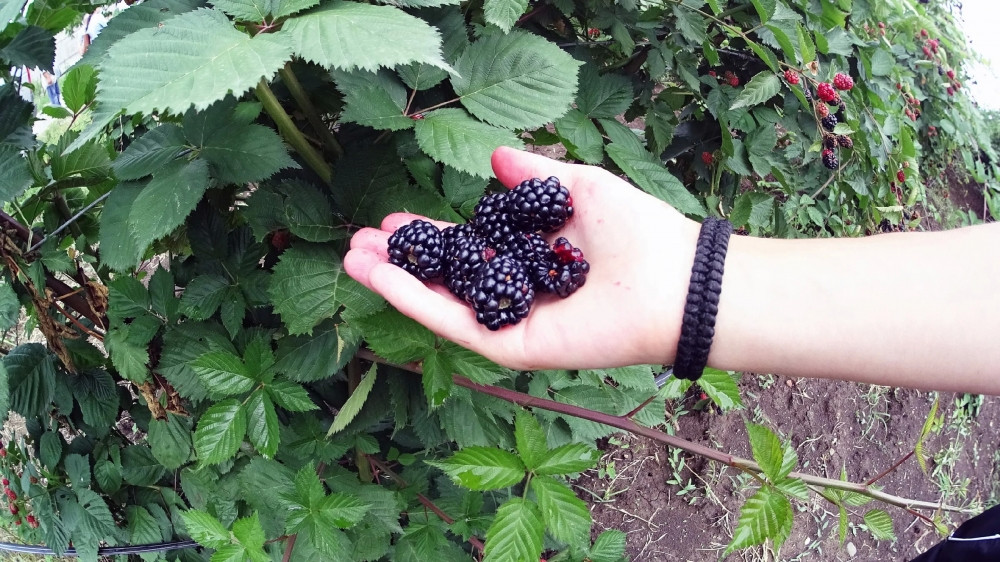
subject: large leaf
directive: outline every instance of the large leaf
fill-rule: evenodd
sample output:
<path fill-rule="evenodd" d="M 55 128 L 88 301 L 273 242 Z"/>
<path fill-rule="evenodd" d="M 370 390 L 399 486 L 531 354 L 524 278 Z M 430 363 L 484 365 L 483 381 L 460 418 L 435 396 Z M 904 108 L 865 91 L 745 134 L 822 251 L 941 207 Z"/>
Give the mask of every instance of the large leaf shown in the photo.
<path fill-rule="evenodd" d="M 55 39 L 52 33 L 38 26 L 29 26 L 22 29 L 7 45 L 0 49 L 0 59 L 13 66 L 25 66 L 29 68 L 38 68 L 52 72 L 55 56 Z"/>
<path fill-rule="evenodd" d="M 732 104 L 730 110 L 757 105 L 762 103 L 768 100 L 779 92 L 781 88 L 781 81 L 773 72 L 765 71 L 756 75 L 745 85 L 740 94 Z"/>
<path fill-rule="evenodd" d="M 598 164 L 604 159 L 604 139 L 592 120 L 579 110 L 571 109 L 562 117 L 555 121 L 556 130 L 570 154 L 577 159 L 589 164 Z"/>
<path fill-rule="evenodd" d="M 136 199 L 147 183 L 123 182 L 113 189 L 105 204 L 100 217 L 100 231 L 99 235 L 102 264 L 116 271 L 124 271 L 136 265 L 142 257 L 147 245 L 139 242 L 132 234 L 128 220 Z"/>
<path fill-rule="evenodd" d="M 10 406 L 10 395 L 7 369 L 2 361 L 0 361 L 0 424 L 5 423 L 9 414 Z"/>
<path fill-rule="evenodd" d="M 741 510 L 739 519 L 731 541 L 726 550 L 724 556 L 740 548 L 761 544 L 767 539 L 771 539 L 777 549 L 787 539 L 791 531 L 793 516 L 791 502 L 780 492 L 769 487 L 765 487 L 760 489 L 746 501 Z"/>
<path fill-rule="evenodd" d="M 600 457 L 600 451 L 588 445 L 580 443 L 570 443 L 556 448 L 546 453 L 544 458 L 534 467 L 534 472 L 539 475 L 564 475 L 582 472 L 594 466 Z"/>
<path fill-rule="evenodd" d="M 56 385 L 54 359 L 42 344 L 30 343 L 13 348 L 2 360 L 7 372 L 10 391 L 10 410 L 29 418 L 42 414 L 54 398 Z"/>
<path fill-rule="evenodd" d="M 495 517 L 487 532 L 484 562 L 529 561 L 539 560 L 543 546 L 544 527 L 539 510 L 536 504 L 520 498 L 512 498 L 499 507 Z"/>
<path fill-rule="evenodd" d="M 381 70 L 377 73 L 359 71 L 353 72 L 334 72 L 337 87 L 344 96 L 344 110 L 341 116 L 343 121 L 352 122 L 374 128 L 396 131 L 413 127 L 414 120 L 404 115 L 407 97 L 406 89 L 395 76 L 385 70 Z"/>
<path fill-rule="evenodd" d="M 613 119 L 627 110 L 633 101 L 633 87 L 631 81 L 624 76 L 616 74 L 599 75 L 595 65 L 586 65 L 581 68 L 579 91 L 576 98 L 578 110 L 591 118 L 602 118 Z"/>
<path fill-rule="evenodd" d="M 716 404 L 724 411 L 743 407 L 738 386 L 731 375 L 727 372 L 711 368 L 706 368 L 697 383 L 712 400 Z"/>
<path fill-rule="evenodd" d="M 518 457 L 510 452 L 495 448 L 476 446 L 462 449 L 447 459 L 430 463 L 439 468 L 451 477 L 459 485 L 474 490 L 492 490 L 512 486 L 522 480 L 525 475 L 525 467 Z"/>
<path fill-rule="evenodd" d="M 644 150 L 637 151 L 628 146 L 612 143 L 606 147 L 607 153 L 615 163 L 642 189 L 673 206 L 683 213 L 702 217 L 706 216 L 707 212 L 704 207 L 685 187 L 674 175 L 670 173 L 656 157 Z"/>
<path fill-rule="evenodd" d="M 484 15 L 487 22 L 497 26 L 505 32 L 509 32 L 527 8 L 528 4 L 528 0 L 485 0 L 484 7 Z"/>
<path fill-rule="evenodd" d="M 473 118 L 461 109 L 452 108 L 438 110 L 428 113 L 423 119 L 416 122 L 416 138 L 421 149 L 435 160 L 465 172 L 486 178 L 493 177 L 490 161 L 493 151 L 500 146 L 523 148 L 523 142 L 511 132 L 483 123 Z"/>
<path fill-rule="evenodd" d="M 772 482 L 777 482 L 784 475 L 780 475 L 784 454 L 780 439 L 769 429 L 765 426 L 750 423 L 746 423 L 747 430 L 754 458 L 761 467 L 763 471 Z"/>
<path fill-rule="evenodd" d="M 189 536 L 200 544 L 208 547 L 217 549 L 230 543 L 230 533 L 217 519 L 208 513 L 196 510 L 188 510 L 180 514 Z"/>
<path fill-rule="evenodd" d="M 0 144 L 0 204 L 4 204 L 19 196 L 31 185 L 32 179 L 27 160 L 18 148 L 7 144 Z"/>
<path fill-rule="evenodd" d="M 277 451 L 279 443 L 279 425 L 276 412 L 273 404 L 265 391 L 261 389 L 251 394 L 246 403 L 248 424 L 247 433 L 248 438 L 257 450 L 266 458 L 272 458 Z"/>
<path fill-rule="evenodd" d="M 230 399 L 218 403 L 209 408 L 200 418 L 194 436 L 194 445 L 199 461 L 205 464 L 217 464 L 227 460 L 234 456 L 239 449 L 247 430 L 247 420 L 246 411 L 237 399 Z"/>
<path fill-rule="evenodd" d="M 404 363 L 426 356 L 433 350 L 436 340 L 434 334 L 422 325 L 394 309 L 387 309 L 379 313 L 359 320 L 354 323 L 361 327 L 369 346 L 383 358 L 396 363 Z"/>
<path fill-rule="evenodd" d="M 581 63 L 555 45 L 536 35 L 518 31 L 507 34 L 492 34 L 472 44 L 455 63 L 458 76 L 453 76 L 452 84 L 462 103 L 473 115 L 492 124 L 510 129 L 539 127 L 563 115 L 570 107 L 576 95 L 578 69 Z"/>
<path fill-rule="evenodd" d="M 181 113 L 191 107 L 202 109 L 230 94 L 239 96 L 254 86 L 262 79 L 269 79 L 292 55 L 287 39 L 274 34 L 259 34 L 253 38 L 237 30 L 223 13 L 215 10 L 200 9 L 170 18 L 154 29 L 142 29 L 120 40 L 108 49 L 107 58 L 102 64 L 98 98 L 106 112 L 147 113 L 158 111 Z"/>
<path fill-rule="evenodd" d="M 412 62 L 421 62 L 450 71 L 450 67 L 443 59 L 441 53 L 441 37 L 437 30 L 422 20 L 391 6 L 378 6 L 354 2 L 335 0 L 305 14 L 287 20 L 281 32 L 274 34 L 278 38 L 293 45 L 295 54 L 303 59 L 328 67 L 350 70 L 356 68 L 374 71 L 380 67 L 390 68 Z"/>
<path fill-rule="evenodd" d="M 204 160 L 196 160 L 189 162 L 180 160 L 172 163 L 153 176 L 152 180 L 136 195 L 128 215 L 128 228 L 135 240 L 136 247 L 144 249 L 153 242 L 181 225 L 200 200 L 209 184 L 208 165 Z"/>
<path fill-rule="evenodd" d="M 548 452 L 548 448 L 545 435 L 537 419 L 531 414 L 524 410 L 518 410 L 515 419 L 515 436 L 517 451 L 526 468 L 530 471 L 539 465 Z"/>
<path fill-rule="evenodd" d="M 365 403 L 374 385 L 376 377 L 376 370 L 377 364 L 373 363 L 367 374 L 363 378 L 345 402 L 335 417 L 327 434 L 329 436 L 344 429 L 357 415 L 361 410 Z"/>
<path fill-rule="evenodd" d="M 27 0 L 5 0 L 0 3 L 0 33 L 2 33 L 12 21 L 16 20 L 21 12 Z"/>
<path fill-rule="evenodd" d="M 343 368 L 354 354 L 360 343 L 360 333 L 345 328 L 343 324 L 335 324 L 331 321 L 316 327 L 312 336 L 289 336 L 279 339 L 276 364 L 274 368 L 276 372 L 285 374 L 290 379 L 300 382 L 313 382 L 330 376 Z"/>
<path fill-rule="evenodd" d="M 569 487 L 551 477 L 542 476 L 532 479 L 531 486 L 536 495 L 543 520 L 550 534 L 561 542 L 572 545 L 584 543 L 589 537 L 592 520 L 587 504 L 577 497 Z"/>
<path fill-rule="evenodd" d="M 182 466 L 190 459 L 192 451 L 192 440 L 190 423 L 188 419 L 168 412 L 166 421 L 152 420 L 149 424 L 149 441 L 153 456 L 167 469 L 174 470 Z"/>
<path fill-rule="evenodd" d="M 85 65 L 99 66 L 110 47 L 125 37 L 145 28 L 156 28 L 170 18 L 176 15 L 194 10 L 204 5 L 204 0 L 148 0 L 131 5 L 128 10 L 119 13 L 109 20 L 107 25 L 91 43 L 81 62 Z"/>
<path fill-rule="evenodd" d="M 225 351 L 214 351 L 202 355 L 190 364 L 193 370 L 198 374 L 206 388 L 216 395 L 221 396 L 230 396 L 247 392 L 252 389 L 256 382 L 246 366 L 240 358 L 233 354 Z"/>
<path fill-rule="evenodd" d="M 176 124 L 168 123 L 153 129 L 130 143 L 128 147 L 114 161 L 113 168 L 117 177 L 124 180 L 134 180 L 148 176 L 158 171 L 181 155 L 188 145 L 182 130 Z"/>

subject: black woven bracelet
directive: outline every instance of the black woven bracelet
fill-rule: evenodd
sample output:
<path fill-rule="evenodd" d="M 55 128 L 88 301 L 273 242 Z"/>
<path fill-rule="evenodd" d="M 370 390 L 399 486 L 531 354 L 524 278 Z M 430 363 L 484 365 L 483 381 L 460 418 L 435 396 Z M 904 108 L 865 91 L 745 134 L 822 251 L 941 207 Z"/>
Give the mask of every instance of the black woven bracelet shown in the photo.
<path fill-rule="evenodd" d="M 729 238 L 732 232 L 732 226 L 728 221 L 710 217 L 703 222 L 697 244 L 695 257 L 690 280 L 673 372 L 676 377 L 684 379 L 695 380 L 701 376 L 706 365 L 713 338 L 719 299 L 721 291 L 725 260 Z"/>

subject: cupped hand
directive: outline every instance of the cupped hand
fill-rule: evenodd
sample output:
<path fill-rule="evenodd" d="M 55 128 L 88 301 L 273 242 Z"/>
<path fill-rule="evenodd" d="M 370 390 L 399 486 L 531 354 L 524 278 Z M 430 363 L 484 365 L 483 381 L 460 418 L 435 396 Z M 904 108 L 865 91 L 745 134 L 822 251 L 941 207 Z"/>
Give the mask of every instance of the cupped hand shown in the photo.
<path fill-rule="evenodd" d="M 570 190 L 575 212 L 564 228 L 549 237 L 566 236 L 574 246 L 581 248 L 591 267 L 585 285 L 565 300 L 548 294 L 537 294 L 530 314 L 518 324 L 491 331 L 477 323 L 473 310 L 437 283 L 424 283 L 387 261 L 387 239 L 396 228 L 422 217 L 398 212 L 383 219 L 381 229 L 365 228 L 355 234 L 343 264 L 351 276 L 383 297 L 400 311 L 442 336 L 508 367 L 523 370 L 553 368 L 599 368 L 648 363 L 671 363 L 679 335 L 684 300 L 699 226 L 664 203 L 601 168 L 564 163 L 514 149 L 500 148 L 492 156 L 492 166 L 499 181 L 509 188 L 528 178 L 556 176 Z"/>

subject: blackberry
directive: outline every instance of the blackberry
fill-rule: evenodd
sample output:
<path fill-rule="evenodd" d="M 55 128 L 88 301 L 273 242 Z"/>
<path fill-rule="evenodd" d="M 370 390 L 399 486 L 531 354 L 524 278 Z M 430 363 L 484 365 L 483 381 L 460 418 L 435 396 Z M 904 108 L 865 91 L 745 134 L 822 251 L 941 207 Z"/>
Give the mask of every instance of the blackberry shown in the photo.
<path fill-rule="evenodd" d="M 568 263 L 574 261 L 583 261 L 583 254 L 581 250 L 575 247 L 564 237 L 559 237 L 554 242 L 552 248 L 559 260 L 563 263 Z"/>
<path fill-rule="evenodd" d="M 446 250 L 450 244 L 461 238 L 474 237 L 478 236 L 472 223 L 464 223 L 451 226 L 442 230 L 442 241 Z"/>
<path fill-rule="evenodd" d="M 834 115 L 827 115 L 826 117 L 822 118 L 821 123 L 824 129 L 828 131 L 832 132 L 838 123 L 838 118 Z"/>
<path fill-rule="evenodd" d="M 476 315 L 477 321 L 493 331 L 498 330 L 503 326 L 516 324 L 528 314 L 534 298 L 534 291 L 527 272 L 524 265 L 509 257 L 499 257 L 487 262 L 474 276 L 470 290 L 471 303 Z"/>
<path fill-rule="evenodd" d="M 500 245 L 517 232 L 509 212 L 509 192 L 504 192 L 487 195 L 481 198 L 475 209 L 475 214 L 473 221 L 475 232 L 494 246 Z"/>
<path fill-rule="evenodd" d="M 444 270 L 442 257 L 443 253 L 443 246 L 441 232 L 437 227 L 427 221 L 416 220 L 399 228 L 390 237 L 388 243 L 388 253 L 390 262 L 400 267 L 422 280 L 428 280 L 442 277 Z"/>
<path fill-rule="evenodd" d="M 823 144 L 824 149 L 833 150 L 837 145 L 837 141 L 835 136 L 831 135 L 824 135 L 822 144 Z"/>
<path fill-rule="evenodd" d="M 470 291 L 472 284 L 472 279 L 482 266 L 493 258 L 496 254 L 495 250 L 489 247 L 485 239 L 475 236 L 458 237 L 445 245 L 444 256 L 444 283 L 453 295 L 467 302 L 471 299 Z"/>
<path fill-rule="evenodd" d="M 550 177 L 543 181 L 537 178 L 526 180 L 512 189 L 509 195 L 509 209 L 516 226 L 524 232 L 552 232 L 562 227 L 573 213 L 572 199 L 568 189 L 560 184 L 559 178 Z"/>
<path fill-rule="evenodd" d="M 578 289 L 583 286 L 590 269 L 589 263 L 583 259 L 563 263 L 558 260 L 551 261 L 545 269 L 536 284 L 537 291 L 556 294 L 562 298 L 566 298 Z"/>
<path fill-rule="evenodd" d="M 846 104 L 842 102 L 838 103 L 838 108 L 835 114 L 839 122 L 846 122 Z"/>
<path fill-rule="evenodd" d="M 832 170 L 837 170 L 839 167 L 839 160 L 836 154 L 833 150 L 826 149 L 822 151 L 822 161 L 825 167 Z"/>
<path fill-rule="evenodd" d="M 536 286 L 541 278 L 548 270 L 548 264 L 555 259 L 555 255 L 545 240 L 536 233 L 523 233 L 513 236 L 505 245 L 500 248 L 500 252 L 503 256 L 512 258 L 525 266 L 532 284 Z"/>
<path fill-rule="evenodd" d="M 848 136 L 844 135 L 837 136 L 837 142 L 840 147 L 849 149 L 853 148 L 854 144 L 852 139 Z"/>

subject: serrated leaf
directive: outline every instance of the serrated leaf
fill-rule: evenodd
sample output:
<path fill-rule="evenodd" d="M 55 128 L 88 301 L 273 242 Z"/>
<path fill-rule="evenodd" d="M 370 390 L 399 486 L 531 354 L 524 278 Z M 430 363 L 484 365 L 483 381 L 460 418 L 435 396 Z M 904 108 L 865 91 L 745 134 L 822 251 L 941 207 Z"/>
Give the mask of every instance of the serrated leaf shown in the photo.
<path fill-rule="evenodd" d="M 453 374 L 450 363 L 435 350 L 425 356 L 422 365 L 422 384 L 429 407 L 434 408 L 440 407 L 450 395 L 453 387 Z"/>
<path fill-rule="evenodd" d="M 528 0 L 485 0 L 484 5 L 484 16 L 487 23 L 495 25 L 505 32 L 509 32 L 513 27 L 520 17 L 526 11 L 528 4 Z"/>
<path fill-rule="evenodd" d="M 217 464 L 232 458 L 239 449 L 247 430 L 247 421 L 246 412 L 237 399 L 230 399 L 218 403 L 209 408 L 200 418 L 194 435 L 194 445 L 199 461 L 205 464 Z"/>
<path fill-rule="evenodd" d="M 757 105 L 762 103 L 777 95 L 781 88 L 781 80 L 773 72 L 765 71 L 754 76 L 743 88 L 739 95 L 730 106 L 730 110 Z"/>
<path fill-rule="evenodd" d="M 548 452 L 548 447 L 545 435 L 537 419 L 530 412 L 523 410 L 518 410 L 515 419 L 515 429 L 514 434 L 518 453 L 527 470 L 532 471 L 544 460 Z"/>
<path fill-rule="evenodd" d="M 122 474 L 125 481 L 135 486 L 151 486 L 157 483 L 165 474 L 166 470 L 153 455 L 149 447 L 141 445 L 133 445 L 125 448 L 121 453 L 122 467 Z"/>
<path fill-rule="evenodd" d="M 444 9 L 435 11 L 426 11 L 421 13 L 421 17 L 440 31 L 443 36 L 442 50 L 444 60 L 452 65 L 469 44 L 469 40 L 466 22 L 463 13 L 460 9 Z M 412 63 L 407 65 L 396 67 L 396 72 L 409 88 L 419 91 L 432 88 L 440 83 L 449 76 L 448 72 L 438 67 L 420 63 Z M 413 4 L 440 5 L 458 5 L 458 0 L 394 0 L 388 3 L 403 7 Z"/>
<path fill-rule="evenodd" d="M 743 193 L 737 198 L 729 219 L 735 228 L 748 225 L 757 230 L 766 228 L 770 223 L 774 207 L 774 197 L 764 193 L 752 191 Z"/>
<path fill-rule="evenodd" d="M 744 503 L 733 537 L 726 549 L 724 556 L 737 549 L 760 544 L 769 539 L 774 542 L 775 548 L 779 548 L 788 537 L 791 531 L 793 515 L 791 503 L 783 494 L 768 487 L 760 489 Z"/>
<path fill-rule="evenodd" d="M 425 118 L 416 122 L 415 127 L 417 141 L 421 149 L 435 160 L 459 170 L 485 178 L 492 177 L 491 155 L 499 146 L 507 146 L 520 149 L 524 146 L 522 141 L 511 132 L 487 124 L 472 118 L 465 111 L 455 108 L 436 110 L 426 114 Z"/>
<path fill-rule="evenodd" d="M 76 488 L 75 492 L 79 505 L 82 509 L 82 516 L 73 537 L 80 537 L 80 530 L 94 538 L 102 537 L 109 542 L 115 542 L 114 533 L 116 527 L 114 519 L 105 500 L 92 490 L 88 488 Z M 96 553 L 96 544 L 94 548 Z"/>
<path fill-rule="evenodd" d="M 747 423 L 746 426 L 754 458 L 771 481 L 776 483 L 783 476 L 780 474 L 783 462 L 784 452 L 780 439 L 767 427 L 757 424 Z"/>
<path fill-rule="evenodd" d="M 564 475 L 582 472 L 595 466 L 600 456 L 600 451 L 590 446 L 580 443 L 571 443 L 556 448 L 548 452 L 539 464 L 533 469 L 536 475 Z"/>
<path fill-rule="evenodd" d="M 107 25 L 92 42 L 81 61 L 75 68 L 82 64 L 98 67 L 105 60 L 108 48 L 115 44 L 125 37 L 139 30 L 147 28 L 155 28 L 168 19 L 176 15 L 194 10 L 204 6 L 203 0 L 147 0 L 140 3 L 136 3 L 127 10 L 118 13 L 108 21 Z M 65 83 L 62 91 L 65 99 Z"/>
<path fill-rule="evenodd" d="M 896 538 L 891 517 L 886 511 L 879 509 L 873 509 L 865 513 L 864 518 L 865 523 L 874 538 L 878 540 L 894 541 Z"/>
<path fill-rule="evenodd" d="M 289 381 L 279 380 L 267 385 L 265 388 L 272 401 L 282 408 L 292 412 L 303 412 L 318 409 L 318 407 L 312 400 L 304 387 L 296 383 Z"/>
<path fill-rule="evenodd" d="M 251 559 L 255 561 L 260 560 L 268 561 L 271 559 L 264 553 L 263 549 L 266 539 L 265 534 L 259 519 L 259 515 L 255 512 L 251 516 L 238 519 L 233 523 L 232 530 L 234 536 L 239 543 L 246 548 Z"/>
<path fill-rule="evenodd" d="M 0 34 L 7 28 L 9 24 L 18 19 L 27 0 L 6 0 L 0 4 Z"/>
<path fill-rule="evenodd" d="M 724 411 L 730 410 L 743 407 L 738 387 L 732 376 L 727 372 L 711 368 L 707 368 L 696 382 L 712 400 L 715 403 Z"/>
<path fill-rule="evenodd" d="M 555 121 L 556 130 L 570 154 L 576 158 L 588 164 L 598 164 L 604 159 L 604 138 L 591 119 L 577 109 L 571 109 L 562 117 Z"/>
<path fill-rule="evenodd" d="M 589 557 L 592 562 L 618 562 L 625 556 L 626 538 L 625 532 L 615 529 L 608 529 L 601 533 L 594 542 L 589 552 Z"/>
<path fill-rule="evenodd" d="M 230 97 L 198 113 L 189 110 L 184 119 L 184 133 L 188 141 L 194 145 L 198 155 L 210 163 L 213 176 L 223 182 L 238 184 L 261 181 L 270 177 L 282 169 L 299 167 L 289 156 L 281 139 L 273 129 L 260 125 L 237 121 L 233 112 L 235 104 Z"/>
<path fill-rule="evenodd" d="M 809 489 L 805 483 L 805 482 L 797 478 L 784 478 L 775 483 L 776 488 L 786 494 L 804 501 L 809 500 Z"/>
<path fill-rule="evenodd" d="M 10 397 L 10 410 L 19 413 L 27 418 L 32 418 L 43 413 L 54 398 L 56 387 L 56 374 L 53 362 L 54 356 L 50 355 L 43 345 L 36 343 L 22 344 L 13 349 L 2 359 L 7 372 Z"/>
<path fill-rule="evenodd" d="M 664 168 L 661 162 L 651 154 L 644 150 L 636 151 L 633 147 L 614 143 L 605 147 L 608 155 L 622 171 L 643 190 L 666 202 L 683 213 L 701 217 L 706 216 L 707 212 L 704 207 L 684 186 L 680 181 Z"/>
<path fill-rule="evenodd" d="M 519 458 L 510 452 L 495 448 L 478 446 L 463 448 L 447 459 L 428 463 L 442 470 L 460 486 L 473 490 L 490 490 L 508 487 L 518 483 L 525 477 L 525 467 Z"/>
<path fill-rule="evenodd" d="M 365 403 L 374 385 L 376 378 L 377 364 L 373 363 L 369 370 L 345 402 L 335 417 L 327 434 L 328 437 L 339 431 L 343 430 L 357 415 L 361 410 Z"/>
<path fill-rule="evenodd" d="M 195 207 L 208 187 L 209 182 L 208 165 L 204 160 L 197 159 L 192 161 L 175 161 L 161 169 L 137 195 L 128 214 L 128 228 L 136 243 L 136 247 L 144 249 L 151 243 L 180 226 Z"/>
<path fill-rule="evenodd" d="M 109 178 L 111 167 L 111 161 L 106 148 L 98 142 L 92 141 L 83 144 L 74 150 L 52 156 L 50 161 L 52 178 L 57 181 L 76 176 L 94 180 L 103 180 Z"/>
<path fill-rule="evenodd" d="M 0 204 L 8 202 L 21 195 L 32 183 L 32 176 L 28 167 L 28 160 L 21 155 L 21 151 L 17 147 L 7 144 L 0 144 Z"/>
<path fill-rule="evenodd" d="M 531 487 L 537 498 L 541 514 L 547 530 L 558 541 L 571 545 L 581 544 L 588 540 L 592 521 L 590 513 L 586 503 L 579 499 L 568 486 L 550 477 L 540 476 L 531 479 Z"/>
<path fill-rule="evenodd" d="M 21 29 L 0 51 L 0 59 L 3 59 L 8 66 L 25 66 L 29 68 L 38 68 L 45 71 L 54 72 L 53 68 L 55 57 L 56 42 L 52 32 L 36 25 L 30 25 Z"/>
<path fill-rule="evenodd" d="M 61 436 L 55 432 L 47 431 L 41 435 L 39 443 L 39 459 L 43 465 L 47 467 L 51 470 L 55 470 L 58 466 L 62 456 L 63 448 L 63 444 Z"/>
<path fill-rule="evenodd" d="M 544 526 L 538 506 L 532 502 L 519 498 L 512 498 L 499 507 L 495 517 L 487 532 L 483 562 L 532 561 L 539 559 L 543 548 Z"/>
<path fill-rule="evenodd" d="M 210 318 L 220 306 L 230 285 L 229 280 L 218 274 L 206 274 L 193 278 L 185 289 L 180 302 L 180 309 L 190 320 L 204 320 Z"/>
<path fill-rule="evenodd" d="M 122 182 L 112 190 L 100 215 L 100 232 L 99 237 L 100 243 L 102 264 L 116 271 L 125 271 L 135 266 L 140 260 L 147 246 L 133 237 L 128 222 L 128 218 L 134 205 L 135 200 L 141 192 L 146 182 L 140 183 Z"/>
<path fill-rule="evenodd" d="M 233 354 L 226 351 L 211 351 L 200 356 L 189 364 L 199 377 L 204 385 L 211 392 L 219 396 L 230 396 L 244 393 L 252 389 L 256 383 L 241 359 Z"/>
<path fill-rule="evenodd" d="M 289 336 L 279 339 L 276 355 L 275 371 L 286 375 L 289 379 L 299 382 L 312 382 L 331 376 L 344 367 L 359 347 L 361 338 L 359 330 L 351 330 L 344 325 L 327 322 L 314 329 L 312 336 Z"/>
<path fill-rule="evenodd" d="M 159 170 L 180 156 L 182 152 L 186 150 L 186 140 L 180 127 L 171 123 L 167 123 L 153 129 L 133 141 L 114 161 L 113 168 L 117 177 L 124 180 L 135 180 L 148 176 Z"/>
<path fill-rule="evenodd" d="M 197 510 L 189 510 L 180 513 L 189 536 L 200 544 L 211 548 L 218 549 L 230 543 L 230 533 L 216 518 L 205 512 Z"/>
<path fill-rule="evenodd" d="M 149 370 L 147 366 L 150 358 L 145 344 L 132 341 L 130 334 L 130 326 L 123 325 L 106 332 L 105 344 L 113 365 L 120 375 L 137 384 L 145 383 L 149 378 Z"/>
<path fill-rule="evenodd" d="M 341 116 L 342 121 L 351 122 L 377 129 L 395 131 L 412 128 L 415 121 L 404 114 L 407 97 L 406 89 L 393 74 L 386 70 L 380 70 L 376 73 L 359 71 L 349 73 L 340 71 L 333 72 L 338 89 L 344 96 L 344 110 Z"/>
<path fill-rule="evenodd" d="M 436 339 L 433 333 L 422 325 L 394 309 L 389 309 L 359 320 L 353 323 L 362 329 L 366 340 L 374 352 L 393 363 L 405 363 L 429 355 L 434 347 Z"/>
<path fill-rule="evenodd" d="M 318 4 L 320 0 L 273 0 L 275 6 L 273 12 L 274 18 L 278 19 L 286 17 L 312 7 Z"/>
<path fill-rule="evenodd" d="M 248 422 L 247 429 L 247 437 L 261 455 L 267 458 L 273 458 L 279 446 L 279 424 L 274 406 L 264 390 L 260 389 L 250 395 L 245 404 Z"/>
<path fill-rule="evenodd" d="M 4 280 L 0 278 L 0 330 L 5 331 L 10 329 L 17 325 L 20 318 L 21 305 L 16 294 L 11 285 Z M 1 412 L 5 408 L 0 408 Z"/>
<path fill-rule="evenodd" d="M 8 374 L 6 368 L 2 362 L 0 362 L 0 425 L 6 422 L 9 415 L 10 403 L 10 398 Z"/>
<path fill-rule="evenodd" d="M 600 75 L 595 65 L 585 65 L 580 69 L 579 90 L 576 97 L 577 109 L 590 118 L 600 118 L 613 119 L 626 111 L 633 101 L 633 88 L 632 83 L 627 77 L 611 73 Z"/>
<path fill-rule="evenodd" d="M 458 76 L 453 76 L 451 82 L 461 102 L 471 114 L 494 125 L 510 129 L 523 129 L 541 126 L 565 114 L 576 95 L 578 67 L 582 64 L 567 53 L 539 36 L 521 31 L 503 34 L 491 34 L 470 45 L 455 64 Z"/>
<path fill-rule="evenodd" d="M 380 6 L 335 0 L 309 12 L 286 21 L 281 32 L 273 35 L 291 43 L 297 56 L 322 66 L 349 70 L 355 68 L 374 70 L 380 67 L 390 68 L 412 62 L 420 62 L 447 70 L 452 69 L 441 57 L 441 39 L 437 30 L 422 20 L 391 6 Z"/>
<path fill-rule="evenodd" d="M 263 23 L 271 11 L 273 2 L 272 0 L 211 0 L 212 6 L 224 12 L 239 21 L 258 23 Z"/>
<path fill-rule="evenodd" d="M 346 237 L 346 229 L 336 221 L 328 199 L 318 188 L 304 182 L 284 182 L 279 188 L 280 192 L 285 195 L 285 216 L 291 233 L 305 240 L 312 242 L 326 242 Z"/>
<path fill-rule="evenodd" d="M 168 412 L 166 420 L 150 420 L 148 438 L 153 456 L 168 470 L 174 470 L 184 465 L 190 459 L 192 451 L 192 438 L 189 420 Z"/>
<path fill-rule="evenodd" d="M 71 454 L 66 456 L 63 462 L 69 484 L 74 488 L 81 487 L 86 487 L 90 484 L 91 476 L 89 458 L 78 454 Z"/>
<path fill-rule="evenodd" d="M 928 475 L 927 460 L 924 449 L 924 441 L 931 431 L 934 426 L 940 401 L 940 396 L 936 394 L 927 417 L 921 429 L 920 433 L 914 446 L 914 454 L 923 473 Z"/>

